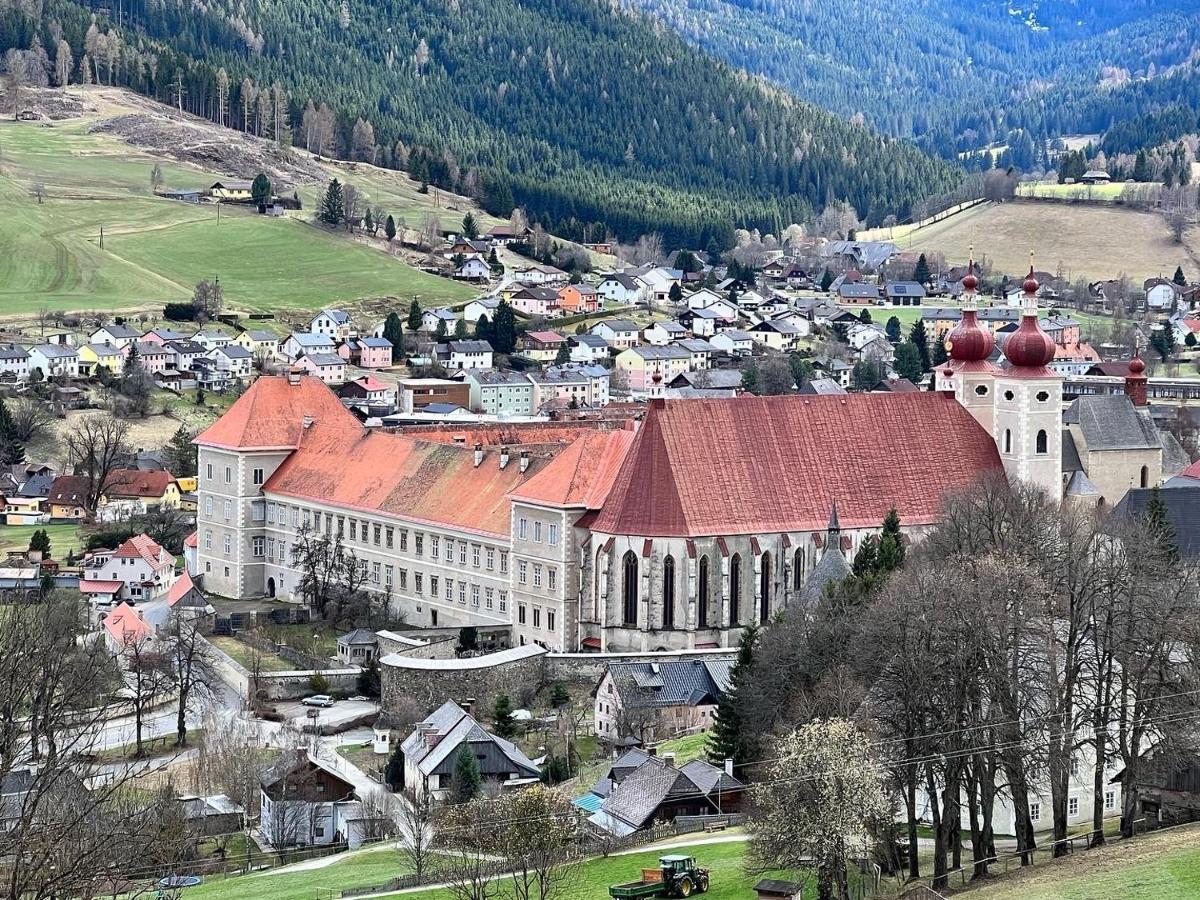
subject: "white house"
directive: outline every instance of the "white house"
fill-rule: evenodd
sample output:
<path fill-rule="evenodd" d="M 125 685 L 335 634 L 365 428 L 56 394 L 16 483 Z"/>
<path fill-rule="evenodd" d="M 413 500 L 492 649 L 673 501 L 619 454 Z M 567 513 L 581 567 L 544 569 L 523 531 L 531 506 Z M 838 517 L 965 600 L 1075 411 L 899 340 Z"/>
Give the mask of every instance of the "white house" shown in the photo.
<path fill-rule="evenodd" d="M 293 332 L 281 345 L 281 351 L 286 358 L 293 361 L 306 354 L 319 353 L 335 353 L 335 342 L 329 335 L 300 332 Z"/>
<path fill-rule="evenodd" d="M 452 332 L 459 317 L 453 311 L 445 307 L 435 309 L 425 310 L 422 315 L 422 330 L 431 333 L 437 331 L 439 322 L 443 323 L 447 332 Z"/>
<path fill-rule="evenodd" d="M 126 540 L 114 551 L 97 551 L 84 561 L 80 590 L 87 596 L 102 596 L 106 588 L 117 587 L 110 595 L 117 600 L 127 600 L 139 603 L 153 601 L 166 596 L 175 581 L 175 557 L 146 534 L 140 534 Z"/>
<path fill-rule="evenodd" d="M 480 318 L 486 317 L 489 321 L 493 321 L 502 298 L 496 296 L 489 296 L 474 299 L 464 307 L 462 314 L 465 321 L 469 323 L 477 323 Z"/>
<path fill-rule="evenodd" d="M 590 333 L 604 339 L 610 348 L 621 350 L 639 345 L 639 329 L 637 324 L 631 320 L 621 319 L 608 319 L 598 323 L 590 329 Z"/>
<path fill-rule="evenodd" d="M 483 369 L 490 369 L 493 365 L 493 347 L 485 340 L 453 340 L 448 342 L 448 352 L 446 367 L 452 370 Z"/>
<path fill-rule="evenodd" d="M 23 348 L 16 344 L 7 346 L 0 346 L 0 377 L 7 376 L 8 380 L 23 382 L 28 379 L 30 372 L 30 354 Z"/>
<path fill-rule="evenodd" d="M 732 329 L 719 332 L 708 340 L 711 345 L 731 356 L 743 356 L 752 354 L 755 341 L 751 335 L 742 331 Z"/>
<path fill-rule="evenodd" d="M 728 320 L 736 320 L 741 312 L 738 306 L 730 302 L 727 298 L 707 289 L 701 289 L 688 296 L 686 300 L 688 309 L 693 311 L 708 310 L 717 314 L 720 318 Z"/>
<path fill-rule="evenodd" d="M 140 333 L 123 324 L 109 323 L 95 330 L 89 337 L 88 343 L 95 344 L 104 344 L 123 348 L 136 341 L 140 338 Z"/>
<path fill-rule="evenodd" d="M 645 286 L 638 278 L 626 273 L 616 273 L 606 276 L 597 287 L 597 292 L 603 297 L 606 303 L 622 306 L 633 305 L 644 297 Z"/>
<path fill-rule="evenodd" d="M 309 333 L 326 336 L 335 341 L 343 341 L 355 335 L 352 320 L 348 313 L 340 309 L 332 308 L 323 310 L 314 317 L 309 324 Z"/>
<path fill-rule="evenodd" d="M 702 370 L 711 368 L 711 360 L 718 350 L 709 341 L 699 338 L 687 338 L 676 342 L 676 345 L 691 354 L 690 370 Z"/>
<path fill-rule="evenodd" d="M 1176 303 L 1181 294 L 1189 290 L 1185 287 L 1181 287 L 1166 279 L 1156 277 L 1145 282 L 1146 305 L 1148 309 L 1157 310 L 1170 310 Z"/>
<path fill-rule="evenodd" d="M 771 349 L 783 352 L 790 352 L 796 349 L 800 334 L 796 327 L 785 321 L 768 319 L 753 326 L 749 329 L 749 333 L 755 341 Z"/>
<path fill-rule="evenodd" d="M 260 828 L 267 842 L 273 847 L 320 846 L 345 843 L 353 850 L 371 833 L 354 786 L 323 761 L 310 755 L 307 751 L 290 751 L 260 775 Z"/>
<path fill-rule="evenodd" d="M 226 346 L 232 342 L 232 338 L 224 332 L 218 329 L 205 329 L 198 332 L 192 336 L 192 340 L 204 347 L 208 351 Z"/>
<path fill-rule="evenodd" d="M 852 324 L 847 330 L 847 342 L 853 351 L 859 351 L 865 346 L 880 337 L 886 338 L 886 331 L 875 324 Z"/>
<path fill-rule="evenodd" d="M 480 281 L 487 280 L 491 274 L 490 268 L 486 262 L 478 257 L 471 257 L 455 270 L 453 277 L 463 280 Z"/>
<path fill-rule="evenodd" d="M 217 370 L 226 374 L 231 378 L 240 380 L 249 378 L 252 374 L 254 357 L 250 351 L 236 344 L 231 344 L 212 350 L 207 354 L 207 358 L 212 360 Z"/>
<path fill-rule="evenodd" d="M 55 376 L 78 377 L 79 369 L 78 355 L 74 347 L 62 344 L 47 344 L 31 347 L 29 351 L 29 373 L 39 370 L 44 379 Z"/>
<path fill-rule="evenodd" d="M 688 333 L 686 328 L 677 322 L 669 320 L 656 322 L 642 331 L 642 335 L 646 343 L 656 346 L 664 346 L 672 342 L 686 337 Z"/>
<path fill-rule="evenodd" d="M 524 284 L 537 285 L 565 282 L 567 278 L 566 272 L 553 266 L 545 265 L 536 265 L 518 269 L 514 274 L 516 279 Z"/>
<path fill-rule="evenodd" d="M 296 362 L 297 367 L 317 377 L 325 384 L 334 385 L 342 384 L 345 380 L 345 369 L 346 361 L 337 353 L 317 352 L 303 354 Z"/>
<path fill-rule="evenodd" d="M 571 362 L 587 364 L 608 359 L 610 355 L 609 347 L 607 341 L 599 335 L 593 334 L 582 334 L 569 337 L 568 342 Z"/>

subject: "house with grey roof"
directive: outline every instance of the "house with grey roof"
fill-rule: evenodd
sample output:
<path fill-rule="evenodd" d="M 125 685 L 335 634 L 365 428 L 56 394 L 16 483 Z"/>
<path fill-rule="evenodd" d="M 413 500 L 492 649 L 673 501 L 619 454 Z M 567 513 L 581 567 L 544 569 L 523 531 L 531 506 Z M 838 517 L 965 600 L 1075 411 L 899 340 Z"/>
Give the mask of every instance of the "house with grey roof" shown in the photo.
<path fill-rule="evenodd" d="M 468 369 L 465 380 L 470 386 L 469 395 L 471 410 L 493 415 L 510 415 L 529 416 L 535 413 L 535 397 L 534 386 L 528 376 L 517 371 L 494 369 Z"/>
<path fill-rule="evenodd" d="M 610 663 L 597 688 L 594 704 L 595 733 L 603 742 L 614 743 L 630 736 L 643 743 L 667 738 L 680 734 L 706 731 L 711 727 L 715 710 L 723 691 L 727 689 L 734 656 L 721 654 L 698 660 L 672 660 Z"/>
<path fill-rule="evenodd" d="M 22 382 L 28 380 L 30 369 L 29 353 L 19 345 L 0 346 L 0 380 Z"/>
<path fill-rule="evenodd" d="M 610 355 L 608 343 L 602 336 L 591 334 L 581 334 L 568 337 L 568 344 L 571 362 L 579 363 L 592 363 L 608 359 Z"/>
<path fill-rule="evenodd" d="M 445 800 L 450 794 L 457 756 L 464 751 L 475 756 L 483 780 L 497 782 L 503 790 L 534 784 L 540 779 L 540 769 L 514 743 L 486 731 L 460 704 L 448 701 L 418 724 L 400 746 L 404 762 L 404 790 L 418 796 L 429 793 L 435 800 Z"/>
<path fill-rule="evenodd" d="M 335 340 L 327 334 L 315 334 L 307 332 L 294 332 L 283 341 L 280 348 L 282 353 L 288 360 L 295 361 L 305 354 L 320 353 L 335 353 Z"/>
<path fill-rule="evenodd" d="M 327 336 L 335 341 L 344 340 L 355 335 L 351 316 L 341 309 L 329 308 L 318 313 L 309 323 L 309 333 Z"/>
<path fill-rule="evenodd" d="M 1159 497 L 1162 503 L 1167 521 L 1174 531 L 1175 544 L 1180 556 L 1189 561 L 1200 559 L 1200 483 L 1185 484 L 1180 481 L 1159 491 Z M 1115 521 L 1144 521 L 1148 513 L 1148 509 L 1152 496 L 1152 489 L 1133 488 L 1127 492 L 1113 510 L 1111 518 Z"/>
<path fill-rule="evenodd" d="M 89 337 L 89 343 L 96 344 L 108 344 L 122 349 L 140 338 L 140 333 L 124 324 L 108 323 L 96 329 Z"/>
<path fill-rule="evenodd" d="M 63 344 L 43 344 L 29 348 L 29 371 L 30 375 L 39 370 L 43 380 L 56 376 L 79 377 L 79 358 L 75 347 Z"/>
<path fill-rule="evenodd" d="M 884 296 L 886 305 L 897 307 L 910 306 L 920 306 L 926 295 L 926 288 L 919 282 L 888 282 L 884 287 Z"/>
<path fill-rule="evenodd" d="M 621 754 L 588 794 L 575 801 L 575 805 L 592 813 L 587 820 L 595 827 L 615 836 L 623 837 L 662 821 L 674 821 L 677 816 L 735 816 L 740 813 L 745 785 L 731 774 L 731 762 L 723 769 L 702 760 L 695 760 L 677 768 L 670 757 L 660 757 L 652 750 L 633 749 Z"/>

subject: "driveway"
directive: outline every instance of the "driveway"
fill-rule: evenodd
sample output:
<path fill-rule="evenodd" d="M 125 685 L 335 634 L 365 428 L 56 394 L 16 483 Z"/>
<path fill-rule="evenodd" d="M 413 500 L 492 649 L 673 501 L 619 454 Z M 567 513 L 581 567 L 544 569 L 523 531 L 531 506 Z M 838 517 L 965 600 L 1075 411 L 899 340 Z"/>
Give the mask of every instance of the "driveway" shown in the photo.
<path fill-rule="evenodd" d="M 332 707 L 324 708 L 315 707 L 311 708 L 317 712 L 316 724 L 327 734 L 344 728 L 348 725 L 362 719 L 377 716 L 380 710 L 379 704 L 372 701 L 338 700 Z M 287 701 L 274 704 L 279 713 L 298 726 L 304 727 L 310 723 L 309 714 L 310 708 L 297 701 Z"/>

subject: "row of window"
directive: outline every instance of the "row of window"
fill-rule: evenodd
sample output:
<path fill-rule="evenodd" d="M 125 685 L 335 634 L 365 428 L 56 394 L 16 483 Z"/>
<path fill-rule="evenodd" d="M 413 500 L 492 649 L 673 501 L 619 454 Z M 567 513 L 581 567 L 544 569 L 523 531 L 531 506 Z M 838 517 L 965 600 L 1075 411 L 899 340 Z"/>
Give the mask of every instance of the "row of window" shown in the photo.
<path fill-rule="evenodd" d="M 1032 822 L 1036 823 L 1040 821 L 1042 813 L 1042 804 L 1038 801 L 1033 801 L 1029 803 L 1030 818 Z M 1067 812 L 1068 817 L 1076 817 L 1079 812 L 1079 797 L 1068 797 Z M 1106 791 L 1104 795 L 1104 810 L 1109 811 L 1114 811 L 1116 803 L 1114 791 Z"/>
<path fill-rule="evenodd" d="M 254 485 L 260 486 L 265 483 L 265 471 L 262 467 L 257 467 L 252 470 L 252 479 Z M 226 465 L 223 471 L 223 480 L 225 484 L 232 484 L 233 478 L 233 470 L 232 466 Z M 210 462 L 206 464 L 205 473 L 205 480 L 210 482 L 214 481 L 214 464 Z"/>
<path fill-rule="evenodd" d="M 552 593 L 557 590 L 558 569 L 553 566 L 548 566 L 535 562 L 531 564 L 524 560 L 518 560 L 517 567 L 517 580 L 520 585 L 526 585 L 530 583 L 530 572 L 532 572 L 532 587 L 538 589 L 544 588 Z"/>
<path fill-rule="evenodd" d="M 559 527 L 557 523 L 547 523 L 544 528 L 542 521 L 533 520 L 531 530 L 529 519 L 520 516 L 517 523 L 517 537 L 521 540 L 531 540 L 536 543 L 543 543 L 543 533 L 545 533 L 545 542 L 553 547 L 559 544 Z"/>
<path fill-rule="evenodd" d="M 542 628 L 543 612 L 541 607 L 535 605 L 527 608 L 525 603 L 519 603 L 517 607 L 517 624 L 522 625 L 528 625 L 531 617 L 532 628 L 537 629 Z M 553 633 L 556 627 L 556 615 L 554 610 L 548 609 L 545 612 L 545 624 L 546 630 Z"/>

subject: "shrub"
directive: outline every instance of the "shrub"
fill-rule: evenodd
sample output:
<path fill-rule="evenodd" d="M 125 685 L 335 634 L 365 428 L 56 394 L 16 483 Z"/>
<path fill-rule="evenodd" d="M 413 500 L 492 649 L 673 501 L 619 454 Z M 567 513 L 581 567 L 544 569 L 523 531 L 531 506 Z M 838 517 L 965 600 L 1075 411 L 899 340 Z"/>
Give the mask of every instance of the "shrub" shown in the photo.
<path fill-rule="evenodd" d="M 330 688 L 328 680 L 322 673 L 318 672 L 309 677 L 309 688 L 313 693 L 320 694 L 327 694 Z"/>

